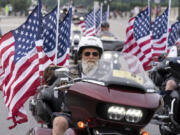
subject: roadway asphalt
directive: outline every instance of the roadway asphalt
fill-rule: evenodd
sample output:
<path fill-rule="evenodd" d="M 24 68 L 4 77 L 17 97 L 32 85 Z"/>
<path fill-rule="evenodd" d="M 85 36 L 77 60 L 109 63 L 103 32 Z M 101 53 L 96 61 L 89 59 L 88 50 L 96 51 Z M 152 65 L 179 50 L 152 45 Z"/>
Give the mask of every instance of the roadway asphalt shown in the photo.
<path fill-rule="evenodd" d="M 25 104 L 25 109 L 27 110 L 27 114 L 29 119 L 29 121 L 23 124 L 21 124 L 15 127 L 14 129 L 10 130 L 7 128 L 12 125 L 12 122 L 5 119 L 8 117 L 8 111 L 6 107 L 5 106 L 3 99 L 3 95 L 4 94 L 0 93 L 0 109 L 1 107 L 0 114 L 0 126 L 1 124 L 0 131 L 0 135 L 25 135 L 29 128 L 30 129 L 31 127 L 40 126 L 35 121 L 28 109 L 28 100 Z M 125 39 L 125 30 L 127 25 L 128 19 L 128 18 L 119 18 L 115 20 L 110 20 L 110 25 L 111 30 L 115 35 L 119 37 L 119 39 L 124 41 Z M 7 17 L 9 18 L 3 17 L 0 22 L 0 27 L 2 28 L 2 32 L 5 33 L 16 28 L 22 24 L 25 20 L 25 18 L 23 17 Z M 150 132 L 150 135 L 160 135 L 159 131 L 157 126 L 150 124 L 144 129 Z"/>

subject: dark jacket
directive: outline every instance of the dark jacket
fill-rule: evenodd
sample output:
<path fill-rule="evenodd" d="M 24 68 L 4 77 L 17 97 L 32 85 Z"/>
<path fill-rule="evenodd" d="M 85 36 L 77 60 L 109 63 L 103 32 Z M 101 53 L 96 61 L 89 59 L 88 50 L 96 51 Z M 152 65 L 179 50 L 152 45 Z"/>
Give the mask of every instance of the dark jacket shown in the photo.
<path fill-rule="evenodd" d="M 61 112 L 62 103 L 64 99 L 64 95 L 65 95 L 63 91 L 54 91 L 54 87 L 57 86 L 59 86 L 59 82 L 60 82 L 59 78 L 57 78 L 54 83 L 50 86 L 48 86 L 40 90 L 38 94 L 34 96 L 34 98 L 36 101 L 36 105 L 34 106 L 30 105 L 31 108 L 34 108 L 32 109 L 30 109 L 36 120 L 40 120 L 42 121 L 50 127 L 52 127 L 52 117 L 53 113 L 57 112 Z M 69 69 L 70 71 L 70 76 L 73 78 L 77 78 L 81 77 L 81 68 L 80 63 L 79 65 L 70 67 Z"/>

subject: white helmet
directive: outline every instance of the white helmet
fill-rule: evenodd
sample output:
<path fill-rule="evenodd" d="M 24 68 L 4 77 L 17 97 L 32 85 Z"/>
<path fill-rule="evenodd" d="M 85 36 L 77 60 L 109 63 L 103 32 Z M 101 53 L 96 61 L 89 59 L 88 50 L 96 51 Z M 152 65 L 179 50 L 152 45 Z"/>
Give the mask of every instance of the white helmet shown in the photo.
<path fill-rule="evenodd" d="M 86 48 L 90 48 L 88 47 L 93 48 L 97 48 L 100 54 L 100 57 L 102 55 L 103 51 L 103 46 L 102 42 L 99 38 L 92 36 L 85 36 L 87 37 L 82 37 L 81 39 L 78 48 L 79 46 L 78 51 L 78 55 L 80 56 L 82 52 L 83 49 Z"/>

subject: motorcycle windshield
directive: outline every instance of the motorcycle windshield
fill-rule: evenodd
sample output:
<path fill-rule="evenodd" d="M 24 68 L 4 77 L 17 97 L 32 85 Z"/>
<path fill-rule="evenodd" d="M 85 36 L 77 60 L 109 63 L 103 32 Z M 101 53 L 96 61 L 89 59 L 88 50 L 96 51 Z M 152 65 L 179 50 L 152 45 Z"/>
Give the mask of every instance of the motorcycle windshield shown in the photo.
<path fill-rule="evenodd" d="M 104 52 L 99 61 L 96 68 L 92 71 L 87 74 L 84 78 L 86 80 L 92 80 L 98 82 L 100 82 L 105 85 L 114 85 L 112 84 L 118 85 L 131 86 L 135 86 L 143 89 L 153 89 L 155 88 L 151 80 L 148 76 L 146 72 L 144 70 L 141 63 L 138 59 L 138 58 L 133 55 L 130 54 L 113 51 L 108 51 Z"/>

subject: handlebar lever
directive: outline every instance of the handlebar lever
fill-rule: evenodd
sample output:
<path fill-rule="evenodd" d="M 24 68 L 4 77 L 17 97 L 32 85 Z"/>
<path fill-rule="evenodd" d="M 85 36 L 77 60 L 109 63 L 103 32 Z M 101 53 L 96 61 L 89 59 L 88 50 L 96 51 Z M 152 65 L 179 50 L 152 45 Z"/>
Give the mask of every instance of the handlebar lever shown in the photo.
<path fill-rule="evenodd" d="M 68 85 L 63 85 L 58 87 L 54 87 L 54 90 L 66 90 L 74 84 L 66 84 Z"/>

